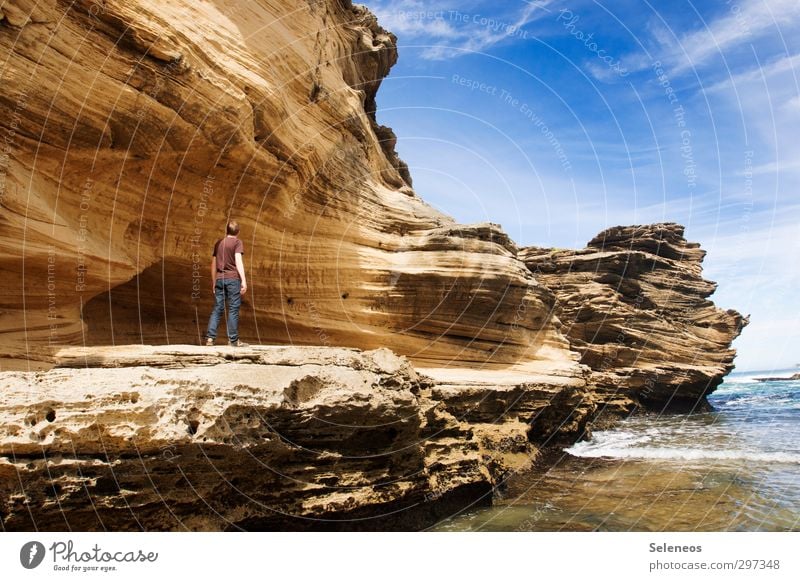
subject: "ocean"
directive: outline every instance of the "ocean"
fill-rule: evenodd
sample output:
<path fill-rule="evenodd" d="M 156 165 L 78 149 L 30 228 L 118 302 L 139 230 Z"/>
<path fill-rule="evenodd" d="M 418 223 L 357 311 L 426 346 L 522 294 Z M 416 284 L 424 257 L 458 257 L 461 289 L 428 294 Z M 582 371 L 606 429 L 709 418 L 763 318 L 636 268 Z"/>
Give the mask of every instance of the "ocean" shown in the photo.
<path fill-rule="evenodd" d="M 624 420 L 608 431 L 595 432 L 592 439 L 573 445 L 548 469 L 513 476 L 493 507 L 463 512 L 439 524 L 434 530 L 465 531 L 800 531 L 800 381 L 756 382 L 755 377 L 789 377 L 800 369 L 731 374 L 709 399 L 714 411 L 685 415 L 640 415 Z"/>

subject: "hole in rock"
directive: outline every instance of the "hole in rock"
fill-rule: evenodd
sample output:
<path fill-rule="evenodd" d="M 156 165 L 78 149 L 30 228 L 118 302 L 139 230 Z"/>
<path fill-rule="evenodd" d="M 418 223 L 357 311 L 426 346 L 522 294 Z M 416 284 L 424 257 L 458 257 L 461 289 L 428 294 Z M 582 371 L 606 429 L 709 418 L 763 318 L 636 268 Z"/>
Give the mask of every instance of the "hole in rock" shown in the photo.
<path fill-rule="evenodd" d="M 54 498 L 58 496 L 62 491 L 62 487 L 57 483 L 53 483 L 52 486 L 46 486 L 44 492 L 45 496 L 50 498 Z"/>
<path fill-rule="evenodd" d="M 95 483 L 94 490 L 95 493 L 101 495 L 114 495 L 119 493 L 119 487 L 115 478 L 114 477 L 105 475 L 98 478 Z"/>
<path fill-rule="evenodd" d="M 56 418 L 56 414 L 55 410 L 51 409 L 48 409 L 46 413 L 45 418 L 48 422 L 52 423 Z"/>
<path fill-rule="evenodd" d="M 195 435 L 197 433 L 199 426 L 199 421 L 195 420 L 190 420 L 189 423 L 188 429 L 188 433 L 191 435 Z"/>

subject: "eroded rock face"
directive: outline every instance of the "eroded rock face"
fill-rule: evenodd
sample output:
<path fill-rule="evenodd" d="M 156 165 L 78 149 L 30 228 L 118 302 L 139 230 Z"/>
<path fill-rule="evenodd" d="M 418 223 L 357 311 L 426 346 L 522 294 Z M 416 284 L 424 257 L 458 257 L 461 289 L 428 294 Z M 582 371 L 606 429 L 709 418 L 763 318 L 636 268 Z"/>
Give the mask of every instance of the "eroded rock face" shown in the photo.
<path fill-rule="evenodd" d="M 587 249 L 575 251 L 532 248 L 523 249 L 519 254 L 537 278 L 557 295 L 557 312 L 572 347 L 580 353 L 582 362 L 594 371 L 591 380 L 600 398 L 615 412 L 623 411 L 641 403 L 652 409 L 696 409 L 704 407 L 706 395 L 714 390 L 732 369 L 735 352 L 730 346 L 748 321 L 735 311 L 718 309 L 708 298 L 716 289 L 716 284 L 702 278 L 702 263 L 705 253 L 698 244 L 685 241 L 683 226 L 671 223 L 643 226 L 616 227 L 603 232 L 589 242 Z"/>
<path fill-rule="evenodd" d="M 552 294 L 537 286 L 498 226 L 460 226 L 421 201 L 411 189 L 408 169 L 394 152 L 395 134 L 375 122 L 375 94 L 397 56 L 394 36 L 379 26 L 372 13 L 345 0 L 324 0 L 295 4 L 279 0 L 215 1 L 81 0 L 74 2 L 8 0 L 0 17 L 0 50 L 4 62 L 0 87 L 0 133 L 11 135 L 7 159 L 3 157 L 0 226 L 0 269 L 14 276 L 0 277 L 0 345 L 21 367 L 50 359 L 56 348 L 74 344 L 199 343 L 212 305 L 208 270 L 211 250 L 230 216 L 240 221 L 251 290 L 243 307 L 241 332 L 250 342 L 381 347 L 391 338 L 392 349 L 420 361 L 512 364 L 571 356 L 551 317 Z"/>
<path fill-rule="evenodd" d="M 490 503 L 493 489 L 512 471 L 530 463 L 539 445 L 572 421 L 584 422 L 593 408 L 583 377 L 541 378 L 517 375 L 489 385 L 479 376 L 453 378 L 441 383 L 416 372 L 409 362 L 384 349 L 364 353 L 354 349 L 281 347 L 225 348 L 135 346 L 79 349 L 61 352 L 59 366 L 45 373 L 9 372 L 0 375 L 0 516 L 4 530 L 109 530 L 420 529 L 471 505 Z"/>
<path fill-rule="evenodd" d="M 0 370 L 49 366 L 64 345 L 139 345 L 61 351 L 56 369 L 40 373 L 10 371 L 0 374 L 0 514 L 7 530 L 342 529 L 421 528 L 469 505 L 486 502 L 512 471 L 529 466 L 540 448 L 579 439 L 602 411 L 618 417 L 641 404 L 696 406 L 733 366 L 730 344 L 745 322 L 736 312 L 719 312 L 707 298 L 715 286 L 701 278 L 702 251 L 682 238 L 682 228 L 672 224 L 610 229 L 580 251 L 519 250 L 497 224 L 460 225 L 425 204 L 412 189 L 408 168 L 394 153 L 395 134 L 375 121 L 376 92 L 397 57 L 394 37 L 365 9 L 344 0 L 321 0 L 292 4 L 277 0 L 217 1 L 93 0 L 7 0 L 0 9 L 0 134 L 4 136 L 0 170 Z M 204 331 L 212 299 L 207 268 L 211 249 L 230 217 L 240 221 L 250 288 L 242 312 L 241 332 L 252 343 L 320 346 L 195 349 Z"/>

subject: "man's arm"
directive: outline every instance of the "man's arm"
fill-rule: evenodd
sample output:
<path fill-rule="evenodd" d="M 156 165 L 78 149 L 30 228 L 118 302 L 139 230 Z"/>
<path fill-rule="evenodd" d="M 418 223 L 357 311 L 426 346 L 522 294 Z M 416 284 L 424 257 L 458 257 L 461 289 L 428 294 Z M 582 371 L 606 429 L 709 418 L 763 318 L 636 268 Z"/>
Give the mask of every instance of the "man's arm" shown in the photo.
<path fill-rule="evenodd" d="M 246 294 L 248 286 L 246 280 L 242 254 L 237 252 L 235 256 L 236 267 L 241 280 L 241 294 L 244 295 Z"/>
<path fill-rule="evenodd" d="M 211 263 L 211 273 L 212 289 L 212 293 L 215 293 L 216 277 L 216 256 L 212 256 Z"/>

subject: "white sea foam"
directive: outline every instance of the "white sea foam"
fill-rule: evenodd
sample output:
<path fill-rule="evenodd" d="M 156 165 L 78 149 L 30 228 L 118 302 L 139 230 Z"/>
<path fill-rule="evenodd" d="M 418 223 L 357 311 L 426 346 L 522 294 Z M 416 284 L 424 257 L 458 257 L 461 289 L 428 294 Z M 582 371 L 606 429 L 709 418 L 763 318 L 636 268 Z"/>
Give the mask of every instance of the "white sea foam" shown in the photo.
<path fill-rule="evenodd" d="M 725 378 L 723 383 L 720 387 L 720 389 L 724 389 L 727 386 L 745 384 L 756 383 L 755 378 L 761 376 L 757 375 L 749 375 L 747 376 L 729 376 Z"/>
<path fill-rule="evenodd" d="M 710 398 L 717 411 L 712 414 L 699 414 L 695 416 L 665 416 L 656 418 L 642 415 L 623 421 L 614 429 L 596 432 L 592 440 L 577 443 L 567 451 L 574 456 L 586 458 L 638 459 L 670 462 L 745 462 L 763 464 L 800 464 L 800 450 L 796 444 L 797 416 L 800 382 L 757 383 L 753 377 L 778 376 L 784 369 L 726 378 L 726 383 Z"/>
<path fill-rule="evenodd" d="M 740 406 L 751 406 L 755 405 L 768 404 L 772 406 L 791 403 L 793 399 L 786 397 L 780 397 L 773 395 L 753 395 L 736 398 L 723 403 L 722 405 L 735 407 Z"/>
<path fill-rule="evenodd" d="M 622 459 L 640 459 L 697 461 L 702 460 L 719 460 L 800 464 L 800 454 L 781 452 L 761 452 L 741 450 L 711 450 L 707 449 L 638 447 L 616 447 L 605 445 L 596 445 L 591 442 L 581 442 L 566 451 L 573 456 L 587 458 L 598 458 L 602 457 Z"/>
<path fill-rule="evenodd" d="M 727 386 L 737 386 L 743 384 L 757 384 L 770 383 L 757 381 L 758 378 L 764 378 L 769 377 L 782 379 L 781 383 L 795 384 L 797 380 L 790 380 L 788 379 L 798 371 L 796 370 L 779 370 L 781 371 L 769 372 L 762 372 L 744 375 L 733 375 L 725 377 L 723 384 L 719 387 L 722 389 Z"/>

